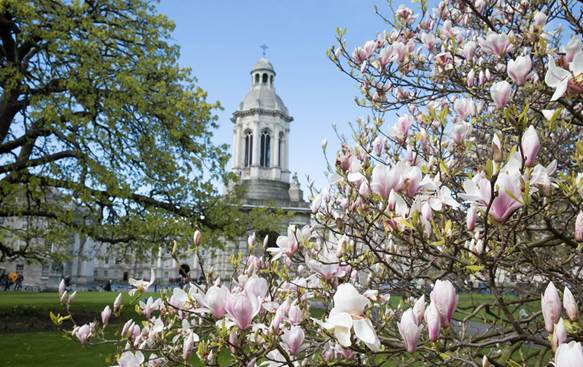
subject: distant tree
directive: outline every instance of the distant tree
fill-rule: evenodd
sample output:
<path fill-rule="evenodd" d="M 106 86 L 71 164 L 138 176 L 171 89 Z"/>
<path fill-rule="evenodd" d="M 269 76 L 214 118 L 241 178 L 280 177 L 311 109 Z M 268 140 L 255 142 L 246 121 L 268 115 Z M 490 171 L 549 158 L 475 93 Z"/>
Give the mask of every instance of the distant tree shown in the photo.
<path fill-rule="evenodd" d="M 26 218 L 24 228 L 4 225 L 0 228 L 0 260 L 18 257 L 43 257 L 50 246 L 65 242 L 74 230 L 102 242 L 116 244 L 166 243 L 193 226 L 221 231 L 222 236 L 232 235 L 246 228 L 244 221 L 250 216 L 240 216 L 234 202 L 218 196 L 215 183 L 230 180 L 224 168 L 228 160 L 227 146 L 214 144 L 212 130 L 217 127 L 217 116 L 212 112 L 221 107 L 216 103 L 208 103 L 206 92 L 196 85 L 190 69 L 178 66 L 179 47 L 169 42 L 174 23 L 158 12 L 150 0 L 33 1 L 0 1 L 0 218 L 5 224 L 14 218 Z M 13 246 L 17 239 L 25 246 Z"/>

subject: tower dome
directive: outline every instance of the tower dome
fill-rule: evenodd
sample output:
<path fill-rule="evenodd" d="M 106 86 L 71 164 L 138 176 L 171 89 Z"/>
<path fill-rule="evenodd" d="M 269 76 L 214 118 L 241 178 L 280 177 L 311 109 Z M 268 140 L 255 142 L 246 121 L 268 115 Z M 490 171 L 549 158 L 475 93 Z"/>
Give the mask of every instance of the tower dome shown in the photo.
<path fill-rule="evenodd" d="M 266 57 L 261 57 L 255 64 L 250 72 L 252 79 L 251 88 L 240 104 L 238 113 L 253 110 L 262 110 L 266 112 L 279 113 L 285 119 L 291 119 L 287 108 L 280 97 L 275 93 L 274 81 L 276 73 L 272 64 Z"/>

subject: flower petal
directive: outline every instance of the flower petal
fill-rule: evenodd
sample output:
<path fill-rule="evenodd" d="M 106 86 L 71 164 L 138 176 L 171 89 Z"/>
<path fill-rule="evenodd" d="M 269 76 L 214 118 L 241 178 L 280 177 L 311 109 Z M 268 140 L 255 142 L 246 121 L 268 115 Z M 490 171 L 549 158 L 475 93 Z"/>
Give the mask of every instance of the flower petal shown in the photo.
<path fill-rule="evenodd" d="M 367 317 L 362 319 L 357 319 L 353 320 L 353 326 L 356 337 L 362 341 L 367 344 L 375 344 L 378 342 L 378 338 L 372 325 L 371 321 Z"/>

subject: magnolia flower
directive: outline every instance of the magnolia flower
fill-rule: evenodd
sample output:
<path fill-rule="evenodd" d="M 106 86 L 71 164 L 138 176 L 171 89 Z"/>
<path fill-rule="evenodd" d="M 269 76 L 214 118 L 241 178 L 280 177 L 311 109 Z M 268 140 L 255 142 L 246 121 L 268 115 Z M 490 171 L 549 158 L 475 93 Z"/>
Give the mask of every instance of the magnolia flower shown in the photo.
<path fill-rule="evenodd" d="M 459 98 L 455 100 L 454 105 L 454 109 L 458 115 L 459 115 L 462 120 L 466 120 L 467 118 L 472 116 L 475 112 L 476 110 L 474 101 L 471 99 Z"/>
<path fill-rule="evenodd" d="M 560 67 L 556 66 L 555 62 L 549 56 L 548 68 L 545 77 L 545 83 L 550 87 L 556 90 L 551 98 L 551 101 L 555 101 L 563 96 L 571 83 L 573 87 L 577 87 L 572 83 L 576 79 L 583 73 L 583 51 L 579 51 L 574 57 L 572 62 L 569 65 L 569 70 L 566 70 Z"/>
<path fill-rule="evenodd" d="M 295 302 L 290 306 L 289 307 L 288 314 L 288 318 L 291 324 L 294 325 L 299 325 L 302 321 L 303 317 L 303 313 L 300 307 Z"/>
<path fill-rule="evenodd" d="M 377 136 L 372 143 L 373 148 L 374 152 L 377 156 L 380 156 L 382 153 L 385 147 L 386 142 L 386 138 L 381 136 Z"/>
<path fill-rule="evenodd" d="M 145 359 L 143 353 L 140 351 L 135 352 L 129 351 L 124 351 L 121 355 L 117 361 L 119 365 L 115 367 L 141 367 Z"/>
<path fill-rule="evenodd" d="M 547 20 L 547 16 L 544 12 L 538 11 L 537 11 L 534 16 L 533 18 L 534 22 L 534 26 L 540 28 L 544 27 L 544 24 L 545 26 Z"/>
<path fill-rule="evenodd" d="M 202 235 L 200 231 L 201 230 L 196 230 L 193 235 L 193 242 L 195 246 L 196 246 L 200 245 L 201 241 Z"/>
<path fill-rule="evenodd" d="M 271 247 L 266 250 L 273 256 L 272 258 L 273 262 L 283 256 L 292 257 L 297 251 L 299 247 L 299 241 L 302 237 L 299 229 L 294 225 L 290 225 L 287 232 L 287 236 L 279 236 L 276 241 L 277 247 Z"/>
<path fill-rule="evenodd" d="M 245 281 L 244 289 L 247 293 L 254 296 L 259 299 L 263 299 L 267 295 L 268 289 L 268 285 L 267 280 L 263 278 L 256 275 L 254 275 Z"/>
<path fill-rule="evenodd" d="M 192 352 L 194 345 L 194 343 L 199 341 L 199 336 L 191 331 L 187 334 L 189 335 L 184 339 L 182 352 L 182 356 L 184 360 L 188 360 Z"/>
<path fill-rule="evenodd" d="M 560 318 L 558 322 L 555 325 L 551 341 L 552 349 L 555 350 L 557 349 L 559 345 L 565 342 L 567 338 L 567 334 L 566 330 L 564 326 L 564 322 L 562 318 Z"/>
<path fill-rule="evenodd" d="M 428 328 L 429 339 L 434 343 L 438 338 L 441 325 L 440 316 L 439 312 L 437 308 L 433 302 L 431 302 L 424 314 L 424 318 Z"/>
<path fill-rule="evenodd" d="M 577 302 L 574 297 L 569 288 L 565 287 L 563 294 L 563 306 L 568 316 L 569 320 L 574 321 L 578 320 L 579 316 L 579 314 Z"/>
<path fill-rule="evenodd" d="M 415 316 L 417 324 L 419 325 L 422 323 L 425 311 L 425 295 L 422 295 L 422 296 L 418 298 L 414 305 L 413 310 L 413 312 Z"/>
<path fill-rule="evenodd" d="M 144 303 L 141 299 L 138 303 L 144 315 L 148 318 L 150 318 L 153 311 L 155 311 L 159 309 L 161 304 L 162 304 L 160 299 L 155 300 L 151 297 L 149 297 Z"/>
<path fill-rule="evenodd" d="M 129 279 L 129 284 L 134 287 L 136 288 L 134 289 L 133 289 L 128 292 L 130 296 L 134 296 L 138 291 L 140 293 L 147 292 L 149 287 L 154 283 L 156 279 L 155 276 L 155 270 L 151 268 L 151 274 L 150 279 L 149 281 L 139 280 L 132 278 Z"/>
<path fill-rule="evenodd" d="M 289 351 L 291 355 L 295 355 L 299 353 L 300 350 L 305 338 L 305 334 L 301 326 L 292 326 L 290 330 L 288 330 L 282 335 L 282 339 L 287 346 Z"/>
<path fill-rule="evenodd" d="M 398 191 L 402 185 L 402 175 L 401 166 L 398 165 L 391 167 L 381 164 L 377 164 L 373 169 L 371 179 L 371 188 L 374 193 L 378 194 L 385 199 L 388 199 L 391 190 Z"/>
<path fill-rule="evenodd" d="M 501 81 L 496 83 L 492 84 L 490 91 L 491 96 L 497 109 L 501 109 L 505 107 L 512 95 L 512 88 L 510 84 L 506 81 Z"/>
<path fill-rule="evenodd" d="M 436 38 L 433 34 L 424 32 L 424 33 L 421 34 L 421 41 L 426 48 L 430 51 L 432 51 L 436 43 Z"/>
<path fill-rule="evenodd" d="M 472 205 L 468 210 L 466 217 L 466 227 L 468 231 L 473 231 L 475 228 L 477 217 L 477 210 L 476 206 Z"/>
<path fill-rule="evenodd" d="M 583 349 L 579 342 L 572 341 L 567 344 L 561 344 L 557 349 L 555 356 L 554 362 L 556 367 L 583 367 Z"/>
<path fill-rule="evenodd" d="M 410 115 L 405 115 L 398 118 L 397 123 L 392 127 L 391 132 L 392 136 L 393 136 L 399 140 L 405 140 L 408 134 L 408 132 L 414 121 L 413 117 Z"/>
<path fill-rule="evenodd" d="M 473 127 L 469 124 L 464 122 L 459 122 L 461 123 L 455 123 L 452 128 L 452 137 L 455 144 L 463 144 L 467 136 L 471 131 Z"/>
<path fill-rule="evenodd" d="M 502 57 L 513 48 L 509 40 L 507 35 L 503 34 L 499 34 L 492 31 L 487 34 L 485 39 L 481 39 L 479 42 L 484 52 Z"/>
<path fill-rule="evenodd" d="M 531 70 L 532 64 L 531 60 L 529 56 L 521 56 L 513 60 L 508 61 L 507 70 L 508 76 L 519 86 L 523 85 L 527 78 L 527 77 Z"/>
<path fill-rule="evenodd" d="M 333 299 L 334 306 L 329 315 L 327 320 L 321 325 L 328 330 L 333 330 L 335 336 L 339 343 L 344 347 L 349 347 L 351 344 L 351 329 L 354 329 L 355 336 L 366 344 L 372 351 L 378 351 L 380 347 L 380 342 L 370 320 L 363 316 L 364 310 L 370 303 L 367 297 L 360 294 L 352 284 L 348 283 L 344 283 L 339 285 Z"/>
<path fill-rule="evenodd" d="M 118 312 L 122 304 L 122 294 L 120 293 L 119 292 L 115 299 L 113 303 L 113 308 L 114 312 Z"/>
<path fill-rule="evenodd" d="M 209 288 L 204 296 L 198 294 L 195 296 L 200 304 L 206 308 L 215 318 L 220 319 L 224 318 L 225 313 L 225 309 L 226 303 L 230 293 L 228 289 L 224 286 L 218 286 L 214 285 Z"/>
<path fill-rule="evenodd" d="M 536 130 L 531 124 L 523 135 L 521 141 L 521 148 L 523 153 L 525 157 L 525 164 L 528 166 L 532 166 L 535 160 L 541 147 L 540 141 Z"/>
<path fill-rule="evenodd" d="M 81 344 L 85 344 L 88 340 L 91 335 L 91 327 L 89 324 L 85 324 L 80 327 L 75 327 L 72 332 L 73 335 L 79 340 Z"/>
<path fill-rule="evenodd" d="M 226 312 L 233 322 L 242 330 L 247 329 L 251 324 L 253 319 L 259 312 L 261 308 L 261 305 L 259 301 L 255 296 L 244 291 L 237 294 L 229 294 L 226 301 L 225 308 Z"/>
<path fill-rule="evenodd" d="M 541 307 L 545 323 L 545 327 L 548 332 L 551 333 L 553 332 L 554 326 L 559 320 L 561 312 L 561 302 L 559 294 L 553 283 L 554 282 L 550 282 L 547 287 L 544 293 L 541 297 Z"/>
<path fill-rule="evenodd" d="M 109 322 L 112 312 L 112 311 L 108 304 L 102 311 L 101 314 L 101 319 L 104 326 L 106 326 Z"/>
<path fill-rule="evenodd" d="M 448 327 L 450 324 L 458 302 L 458 297 L 452 283 L 448 280 L 445 281 L 437 280 L 430 295 L 431 302 L 435 304 L 440 316 L 440 322 L 443 327 Z"/>
<path fill-rule="evenodd" d="M 413 309 L 410 308 L 404 312 L 399 323 L 398 324 L 398 328 L 403 340 L 407 352 L 415 352 L 417 347 L 417 343 L 420 336 L 421 331 L 422 327 L 417 324 Z"/>
<path fill-rule="evenodd" d="M 471 62 L 473 61 L 475 53 L 477 46 L 476 42 L 472 41 L 467 41 L 469 42 L 466 42 L 462 50 L 462 53 L 467 62 Z"/>
<path fill-rule="evenodd" d="M 583 242 L 583 211 L 580 211 L 576 218 L 575 225 L 575 240 L 579 242 Z"/>
<path fill-rule="evenodd" d="M 62 296 L 66 289 L 66 286 L 65 281 L 66 280 L 62 279 L 59 284 L 58 288 L 58 292 L 59 296 Z"/>
<path fill-rule="evenodd" d="M 523 206 L 523 202 L 519 201 L 521 197 L 520 184 L 520 177 L 519 172 L 510 170 L 501 172 L 496 182 L 496 185 L 498 193 L 492 202 L 492 204 L 488 213 L 495 220 L 500 223 L 504 223 L 516 210 Z"/>

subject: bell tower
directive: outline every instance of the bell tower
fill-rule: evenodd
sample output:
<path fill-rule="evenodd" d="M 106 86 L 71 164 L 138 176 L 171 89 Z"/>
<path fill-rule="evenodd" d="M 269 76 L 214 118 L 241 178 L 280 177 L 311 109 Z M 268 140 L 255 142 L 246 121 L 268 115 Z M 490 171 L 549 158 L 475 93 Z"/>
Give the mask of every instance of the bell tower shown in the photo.
<path fill-rule="evenodd" d="M 240 177 L 241 183 L 247 190 L 247 199 L 285 201 L 290 202 L 290 181 L 288 139 L 290 124 L 293 120 L 282 100 L 276 93 L 275 88 L 276 73 L 270 61 L 262 56 L 251 69 L 251 85 L 249 91 L 240 104 L 238 110 L 234 112 L 231 120 L 234 124 L 233 135 L 233 171 Z"/>

